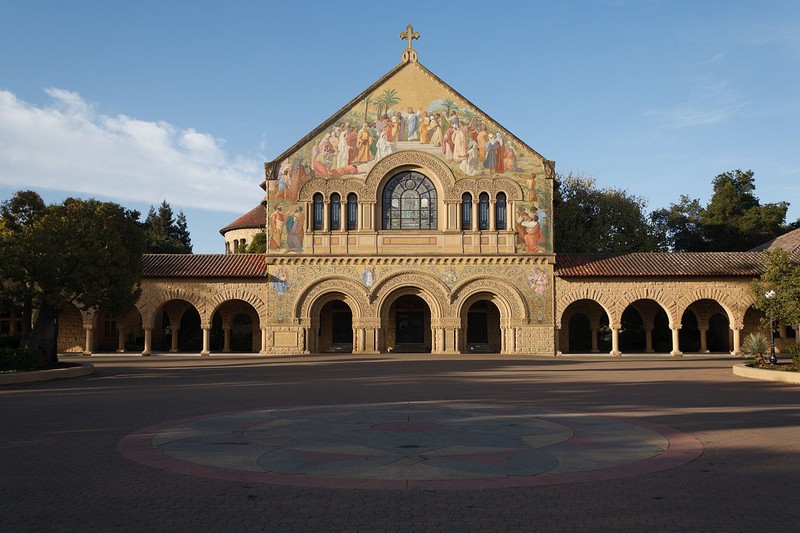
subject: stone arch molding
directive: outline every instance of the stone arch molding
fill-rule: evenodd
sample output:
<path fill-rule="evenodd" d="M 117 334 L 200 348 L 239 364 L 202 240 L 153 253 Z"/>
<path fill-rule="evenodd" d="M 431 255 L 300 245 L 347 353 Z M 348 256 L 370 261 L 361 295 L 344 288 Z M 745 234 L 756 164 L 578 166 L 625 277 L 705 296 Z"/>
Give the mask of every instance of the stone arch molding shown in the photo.
<path fill-rule="evenodd" d="M 343 202 L 351 192 L 356 194 L 360 200 L 365 193 L 365 186 L 363 180 L 359 178 L 349 178 L 345 179 L 339 178 L 315 178 L 305 183 L 302 188 L 298 196 L 298 201 L 311 202 L 315 193 L 321 193 L 327 201 L 331 194 L 335 192 L 341 195 Z"/>
<path fill-rule="evenodd" d="M 171 287 L 164 290 L 154 290 L 146 300 L 137 302 L 136 306 L 139 310 L 142 317 L 142 323 L 144 327 L 153 327 L 156 311 L 169 301 L 174 300 L 184 300 L 194 307 L 200 315 L 201 319 L 201 326 L 206 327 L 210 327 L 211 319 L 207 312 L 207 302 L 192 291 L 179 287 Z"/>
<path fill-rule="evenodd" d="M 454 316 L 462 317 L 466 307 L 475 302 L 473 297 L 483 293 L 488 293 L 498 298 L 502 305 L 500 306 L 501 318 L 510 321 L 522 321 L 527 322 L 529 318 L 529 312 L 524 298 L 516 288 L 501 278 L 493 277 L 472 277 L 461 282 L 453 288 L 451 300 L 455 312 Z"/>
<path fill-rule="evenodd" d="M 350 300 L 354 321 L 363 318 L 368 312 L 370 305 L 366 290 L 362 284 L 349 278 L 341 276 L 331 276 L 322 278 L 305 288 L 295 299 L 293 311 L 294 315 L 301 323 L 310 322 L 316 309 L 323 299 L 327 302 L 326 295 L 341 294 Z"/>
<path fill-rule="evenodd" d="M 478 179 L 466 178 L 457 181 L 456 197 L 460 200 L 466 191 L 472 195 L 473 201 L 477 201 L 480 193 L 485 192 L 489 194 L 491 199 L 495 199 L 499 192 L 505 192 L 508 201 L 517 201 L 523 199 L 523 194 L 520 185 L 514 180 L 507 178 L 497 178 L 493 179 L 485 178 Z"/>
<path fill-rule="evenodd" d="M 606 292 L 597 288 L 579 288 L 565 294 L 557 298 L 556 307 L 556 315 L 555 319 L 557 329 L 562 327 L 561 321 L 565 311 L 570 304 L 580 300 L 592 300 L 601 306 L 608 315 L 610 326 L 618 325 L 619 319 L 616 313 L 616 306 L 610 295 Z"/>
<path fill-rule="evenodd" d="M 650 287 L 640 287 L 633 290 L 627 291 L 620 295 L 616 300 L 621 320 L 622 315 L 626 309 L 634 303 L 640 300 L 649 300 L 654 302 L 665 311 L 670 327 L 680 323 L 680 318 L 675 311 L 675 304 L 674 300 L 670 301 L 661 289 L 654 289 Z"/>
<path fill-rule="evenodd" d="M 448 315 L 449 307 L 449 292 L 444 284 L 434 276 L 423 272 L 412 270 L 403 270 L 391 274 L 380 280 L 374 287 L 370 295 L 375 309 L 380 316 L 387 312 L 389 306 L 396 298 L 405 294 L 417 293 L 429 305 L 432 320 L 439 320 L 443 317 Z"/>
<path fill-rule="evenodd" d="M 746 301 L 739 301 L 731 297 L 728 291 L 717 288 L 707 287 L 693 290 L 683 296 L 677 300 L 676 313 L 681 318 L 686 310 L 696 301 L 705 299 L 712 300 L 719 304 L 726 313 L 731 326 L 743 324 L 745 312 L 752 302 Z"/>
<path fill-rule="evenodd" d="M 366 178 L 364 192 L 364 201 L 378 202 L 380 196 L 382 183 L 399 171 L 408 170 L 415 170 L 420 171 L 432 180 L 439 190 L 441 200 L 447 202 L 459 201 L 461 196 L 456 193 L 455 178 L 449 166 L 440 159 L 430 154 L 414 150 L 406 150 L 391 154 L 383 158 L 371 169 Z"/>
<path fill-rule="evenodd" d="M 260 323 L 266 315 L 266 305 L 262 298 L 249 290 L 242 288 L 238 289 L 227 289 L 223 291 L 215 293 L 208 303 L 209 313 L 209 322 L 217 310 L 225 303 L 229 301 L 238 300 L 243 301 L 251 305 L 255 310 Z"/>

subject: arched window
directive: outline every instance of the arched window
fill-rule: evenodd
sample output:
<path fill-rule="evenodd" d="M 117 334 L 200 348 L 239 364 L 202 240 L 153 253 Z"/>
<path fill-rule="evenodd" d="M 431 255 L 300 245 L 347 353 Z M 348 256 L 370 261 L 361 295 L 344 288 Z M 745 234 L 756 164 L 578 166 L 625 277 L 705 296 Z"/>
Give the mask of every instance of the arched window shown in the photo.
<path fill-rule="evenodd" d="M 324 226 L 324 222 L 323 220 L 324 216 L 323 195 L 320 193 L 316 193 L 313 197 L 313 230 L 322 230 Z"/>
<path fill-rule="evenodd" d="M 506 195 L 502 192 L 498 192 L 496 199 L 496 230 L 506 230 L 507 226 L 506 203 Z"/>
<path fill-rule="evenodd" d="M 414 171 L 405 171 L 396 175 L 387 182 L 383 192 L 383 229 L 391 230 L 406 229 L 437 229 L 437 193 L 432 181 L 422 174 Z"/>
<path fill-rule="evenodd" d="M 358 230 L 358 217 L 357 213 L 358 207 L 358 199 L 356 193 L 350 193 L 347 198 L 347 230 Z"/>
<path fill-rule="evenodd" d="M 330 200 L 330 230 L 341 230 L 341 221 L 340 210 L 341 204 L 340 195 L 337 193 L 332 193 Z"/>
<path fill-rule="evenodd" d="M 466 191 L 462 196 L 461 207 L 462 207 L 461 220 L 461 230 L 472 230 L 472 195 Z"/>
<path fill-rule="evenodd" d="M 489 230 L 489 197 L 488 193 L 484 192 L 479 195 L 479 207 L 478 211 L 479 223 L 479 230 Z"/>

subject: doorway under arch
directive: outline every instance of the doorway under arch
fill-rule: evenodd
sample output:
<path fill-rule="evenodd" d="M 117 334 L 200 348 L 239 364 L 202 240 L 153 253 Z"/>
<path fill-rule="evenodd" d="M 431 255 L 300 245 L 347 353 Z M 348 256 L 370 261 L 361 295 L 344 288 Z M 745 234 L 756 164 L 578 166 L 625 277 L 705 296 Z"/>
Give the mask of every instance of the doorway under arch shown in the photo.
<path fill-rule="evenodd" d="M 320 322 L 318 348 L 319 352 L 351 353 L 353 349 L 353 314 L 351 309 L 345 301 L 339 299 L 335 299 L 325 303 L 320 310 Z"/>
<path fill-rule="evenodd" d="M 388 316 L 388 323 L 386 328 L 385 343 L 387 350 L 394 352 L 430 352 L 432 344 L 431 333 L 431 313 L 428 304 L 419 295 L 407 294 L 397 298 L 390 306 Z"/>
<path fill-rule="evenodd" d="M 468 309 L 466 319 L 467 328 L 466 337 L 466 353 L 500 353 L 502 342 L 500 320 L 500 311 L 494 303 L 489 300 L 482 299 L 474 302 Z"/>

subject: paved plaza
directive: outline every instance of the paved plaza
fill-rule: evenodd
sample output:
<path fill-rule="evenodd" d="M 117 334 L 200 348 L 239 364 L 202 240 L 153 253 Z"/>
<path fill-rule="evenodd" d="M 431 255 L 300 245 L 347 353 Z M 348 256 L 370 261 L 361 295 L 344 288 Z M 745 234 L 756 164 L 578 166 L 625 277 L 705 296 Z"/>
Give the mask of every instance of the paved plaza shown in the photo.
<path fill-rule="evenodd" d="M 96 373 L 80 379 L 0 387 L 0 466 L 0 531 L 613 531 L 797 531 L 800 509 L 800 386 L 747 380 L 731 374 L 734 359 L 719 357 L 580 357 L 439 356 L 429 355 L 340 355 L 285 358 L 179 356 L 62 358 L 96 365 Z"/>

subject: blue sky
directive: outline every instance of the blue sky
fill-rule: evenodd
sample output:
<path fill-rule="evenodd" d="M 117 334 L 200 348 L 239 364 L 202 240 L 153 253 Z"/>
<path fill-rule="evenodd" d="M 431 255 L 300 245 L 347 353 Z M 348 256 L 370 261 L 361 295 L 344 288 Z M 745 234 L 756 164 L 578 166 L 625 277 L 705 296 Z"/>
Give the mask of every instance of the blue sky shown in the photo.
<path fill-rule="evenodd" d="M 611 0 L 508 2 L 338 2 L 84 1 L 0 0 L 0 199 L 22 188 L 36 189 L 51 203 L 70 195 L 113 200 L 142 211 L 166 198 L 175 209 L 186 212 L 196 252 L 219 253 L 224 246 L 218 230 L 260 202 L 264 162 L 274 158 L 399 62 L 404 43 L 398 36 L 409 22 L 422 34 L 416 45 L 419 61 L 540 153 L 557 162 L 557 171 L 595 176 L 600 186 L 623 188 L 649 200 L 648 209 L 668 206 L 684 193 L 708 202 L 713 176 L 736 168 L 755 170 L 757 193 L 762 202 L 790 201 L 789 220 L 800 218 L 800 1 L 689 1 Z"/>

